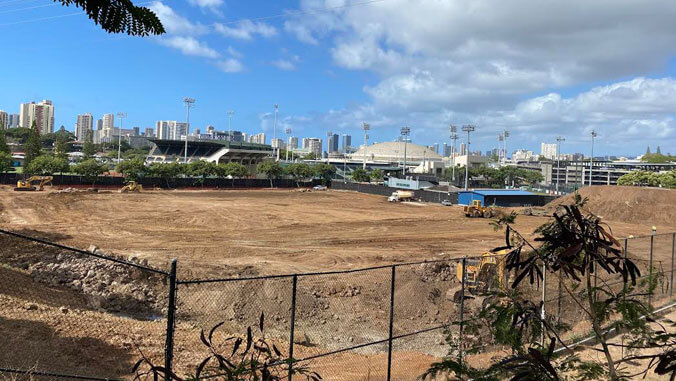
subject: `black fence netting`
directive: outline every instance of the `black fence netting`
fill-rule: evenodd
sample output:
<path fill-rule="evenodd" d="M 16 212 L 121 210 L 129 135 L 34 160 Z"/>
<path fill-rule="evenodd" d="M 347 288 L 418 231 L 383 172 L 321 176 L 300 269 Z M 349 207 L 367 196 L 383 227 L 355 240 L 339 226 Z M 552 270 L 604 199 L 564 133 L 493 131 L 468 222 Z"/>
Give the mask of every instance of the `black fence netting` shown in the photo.
<path fill-rule="evenodd" d="M 456 356 L 475 368 L 488 365 L 490 359 L 510 352 L 491 341 L 479 313 L 490 300 L 484 288 L 510 287 L 511 276 L 482 283 L 476 281 L 482 262 L 498 264 L 501 256 L 480 256 L 391 265 L 353 270 L 240 278 L 190 280 L 180 277 L 181 271 L 156 269 L 134 256 L 119 256 L 93 248 L 88 251 L 65 246 L 71 237 L 53 235 L 40 238 L 30 237 L 35 232 L 15 233 L 0 230 L 0 334 L 4 339 L 0 353 L 0 375 L 30 375 L 34 380 L 59 377 L 93 379 L 130 379 L 133 364 L 143 356 L 155 365 L 166 366 L 182 377 L 194 374 L 200 363 L 214 353 L 230 354 L 238 340 L 246 343 L 249 328 L 255 338 L 263 337 L 280 352 L 279 358 L 294 357 L 293 369 L 311 369 L 327 380 L 410 380 L 418 378 L 433 363 L 448 355 Z M 658 309 L 673 302 L 673 260 L 675 235 L 671 233 L 621 240 L 626 255 L 638 265 L 641 275 L 630 291 L 639 295 L 642 301 Z M 571 343 L 589 336 L 590 323 L 581 300 L 587 297 L 587 288 L 550 272 L 544 282 L 524 282 L 518 290 L 543 306 L 546 317 L 566 327 L 564 338 Z M 621 293 L 625 286 L 619 278 L 596 271 L 591 286 L 608 286 L 612 293 Z M 274 369 L 286 377 L 290 371 L 287 364 L 275 364 Z M 481 347 L 479 354 L 465 354 L 472 347 Z M 211 377 L 218 374 L 216 370 L 207 368 Z M 292 379 L 306 379 L 297 373 Z M 593 294 L 596 299 L 609 296 Z"/>

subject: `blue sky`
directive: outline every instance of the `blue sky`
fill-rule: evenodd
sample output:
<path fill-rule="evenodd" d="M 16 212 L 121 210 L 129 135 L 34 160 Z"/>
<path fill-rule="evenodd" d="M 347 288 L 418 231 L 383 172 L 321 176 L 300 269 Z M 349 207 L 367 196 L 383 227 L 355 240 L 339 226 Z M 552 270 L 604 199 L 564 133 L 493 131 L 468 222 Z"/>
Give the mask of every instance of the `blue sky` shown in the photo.
<path fill-rule="evenodd" d="M 565 3 L 521 0 L 502 5 L 490 1 L 392 0 L 288 0 L 284 1 L 180 0 L 136 2 L 152 8 L 160 15 L 168 31 L 166 36 L 145 38 L 107 35 L 73 7 L 66 8 L 46 0 L 0 0 L 0 37 L 5 55 L 0 66 L 0 109 L 18 113 L 19 103 L 50 98 L 56 106 L 56 124 L 72 130 L 78 113 L 90 112 L 99 119 L 103 113 L 127 112 L 126 126 L 153 127 L 156 120 L 183 120 L 186 114 L 180 100 L 186 95 L 198 99 L 191 113 L 191 126 L 203 129 L 208 124 L 227 129 L 227 110 L 234 110 L 233 128 L 248 132 L 272 131 L 270 116 L 274 103 L 279 103 L 279 129 L 292 128 L 293 135 L 325 137 L 327 130 L 359 136 L 362 120 L 372 124 L 371 141 L 393 140 L 402 125 L 411 125 L 413 141 L 422 144 L 444 143 L 449 123 L 478 125 L 475 146 L 484 150 L 496 147 L 499 131 L 510 130 L 509 149 L 526 148 L 539 151 L 540 141 L 552 142 L 557 135 L 566 136 L 565 152 L 588 152 L 590 130 L 599 131 L 597 150 L 601 154 L 641 154 L 647 145 L 676 153 L 676 62 L 676 7 L 669 1 L 598 1 L 592 5 L 580 0 Z"/>

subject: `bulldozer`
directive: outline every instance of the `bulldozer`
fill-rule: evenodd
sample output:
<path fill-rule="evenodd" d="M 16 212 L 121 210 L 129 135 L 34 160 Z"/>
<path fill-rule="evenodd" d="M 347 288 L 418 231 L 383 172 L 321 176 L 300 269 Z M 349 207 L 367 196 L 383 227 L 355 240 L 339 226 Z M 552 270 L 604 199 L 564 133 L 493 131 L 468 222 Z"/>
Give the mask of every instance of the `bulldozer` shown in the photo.
<path fill-rule="evenodd" d="M 473 200 L 471 205 L 464 206 L 463 210 L 466 217 L 481 218 L 491 218 L 496 214 L 493 208 L 483 206 L 480 200 Z"/>
<path fill-rule="evenodd" d="M 44 186 L 50 184 L 54 178 L 51 176 L 33 176 L 25 180 L 21 180 L 17 181 L 17 185 L 14 189 L 14 191 L 44 191 Z"/>
<path fill-rule="evenodd" d="M 464 272 L 462 263 L 458 263 L 456 270 L 457 280 L 462 283 L 463 275 L 465 280 L 465 298 L 476 298 L 496 290 L 504 288 L 507 282 L 505 268 L 505 257 L 509 250 L 508 248 L 494 252 L 489 251 L 482 254 L 480 258 L 466 259 Z M 453 300 L 458 304 L 462 298 L 462 291 L 460 285 L 453 295 Z"/>
<path fill-rule="evenodd" d="M 120 193 L 136 192 L 137 193 L 142 191 L 142 185 L 139 184 L 135 181 L 129 181 L 124 187 L 119 190 Z"/>

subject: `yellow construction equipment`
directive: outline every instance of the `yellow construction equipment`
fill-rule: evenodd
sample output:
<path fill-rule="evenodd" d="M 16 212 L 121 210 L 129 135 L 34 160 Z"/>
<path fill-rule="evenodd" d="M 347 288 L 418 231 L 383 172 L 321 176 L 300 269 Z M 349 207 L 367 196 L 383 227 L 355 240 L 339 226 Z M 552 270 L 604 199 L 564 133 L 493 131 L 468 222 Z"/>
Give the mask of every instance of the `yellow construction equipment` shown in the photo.
<path fill-rule="evenodd" d="M 44 186 L 50 184 L 54 178 L 51 176 L 33 176 L 25 180 L 21 180 L 17 181 L 17 187 L 13 189 L 16 191 L 44 191 Z"/>
<path fill-rule="evenodd" d="M 493 208 L 482 206 L 481 200 L 473 200 L 472 205 L 464 206 L 463 209 L 466 217 L 483 218 L 492 218 L 495 214 Z"/>
<path fill-rule="evenodd" d="M 464 273 L 462 262 L 457 263 L 456 273 L 458 281 L 462 284 L 463 274 L 465 278 L 465 295 L 466 299 L 470 295 L 479 296 L 499 289 L 503 289 L 507 282 L 505 268 L 505 256 L 511 249 L 505 249 L 494 252 L 486 252 L 479 258 L 466 259 Z M 460 302 L 461 298 L 461 289 L 458 289 L 453 296 L 453 301 Z"/>
<path fill-rule="evenodd" d="M 142 185 L 139 184 L 135 181 L 129 181 L 124 187 L 120 189 L 119 193 L 136 192 L 141 192 L 142 190 Z"/>

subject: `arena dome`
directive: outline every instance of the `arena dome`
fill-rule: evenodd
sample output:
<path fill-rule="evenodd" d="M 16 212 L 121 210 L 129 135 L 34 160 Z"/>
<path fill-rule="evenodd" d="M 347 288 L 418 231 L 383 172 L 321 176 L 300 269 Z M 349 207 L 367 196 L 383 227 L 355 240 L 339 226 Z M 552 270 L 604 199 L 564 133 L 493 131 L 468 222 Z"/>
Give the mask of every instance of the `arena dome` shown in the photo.
<path fill-rule="evenodd" d="M 362 146 L 356 152 L 351 155 L 351 159 L 356 160 L 362 160 L 365 152 L 367 161 L 376 162 L 385 162 L 394 163 L 403 162 L 404 158 L 404 149 L 406 149 L 406 161 L 411 164 L 418 163 L 425 161 L 442 161 L 442 157 L 431 149 L 427 147 L 411 143 L 406 144 L 402 141 L 394 141 L 392 142 L 376 143 L 365 148 Z"/>

